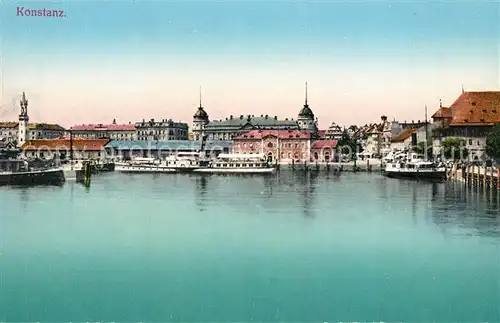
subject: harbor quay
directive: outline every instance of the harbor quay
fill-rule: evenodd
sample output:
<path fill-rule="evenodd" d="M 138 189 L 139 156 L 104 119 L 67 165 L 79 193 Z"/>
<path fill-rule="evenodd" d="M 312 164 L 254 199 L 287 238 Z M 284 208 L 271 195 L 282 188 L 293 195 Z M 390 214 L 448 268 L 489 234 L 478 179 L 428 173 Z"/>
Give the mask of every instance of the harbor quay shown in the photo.
<path fill-rule="evenodd" d="M 251 157 L 263 153 L 256 151 L 245 154 L 234 148 L 234 141 L 208 141 L 204 144 L 199 141 L 141 141 L 94 139 L 48 139 L 46 140 L 29 140 L 21 148 L 22 156 L 29 159 L 60 160 L 70 159 L 81 160 L 107 161 L 114 160 L 130 160 L 136 158 L 156 158 L 161 159 L 181 153 L 192 152 L 200 152 L 203 148 L 204 155 L 209 158 L 215 158 L 220 154 L 230 153 L 247 155 Z M 314 148 L 306 155 L 311 159 L 295 158 L 273 159 L 272 153 L 264 154 L 269 162 L 285 169 L 300 170 L 337 170 L 341 169 L 348 171 L 379 170 L 383 162 L 379 159 L 363 159 L 352 161 L 353 152 L 349 151 L 350 147 L 346 146 L 343 150 L 340 146 L 334 149 L 329 146 Z M 320 160 L 319 156 L 327 156 Z"/>

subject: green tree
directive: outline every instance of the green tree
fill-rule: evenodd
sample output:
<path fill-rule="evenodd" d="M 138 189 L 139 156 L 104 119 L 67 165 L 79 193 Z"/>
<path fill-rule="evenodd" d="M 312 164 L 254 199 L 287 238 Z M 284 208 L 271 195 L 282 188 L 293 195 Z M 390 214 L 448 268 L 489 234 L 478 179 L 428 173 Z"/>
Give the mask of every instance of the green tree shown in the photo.
<path fill-rule="evenodd" d="M 442 143 L 442 147 L 443 151 L 442 152 L 445 158 L 454 160 L 467 159 L 469 154 L 466 146 L 466 142 L 464 139 L 456 138 L 446 138 Z"/>
<path fill-rule="evenodd" d="M 417 143 L 417 146 L 413 147 L 413 151 L 419 154 L 421 154 L 427 157 L 428 156 L 432 156 L 433 154 L 433 152 L 432 145 L 426 145 L 428 144 L 424 141 Z"/>
<path fill-rule="evenodd" d="M 344 156 L 350 157 L 350 158 L 355 160 L 356 158 L 356 154 L 362 151 L 361 143 L 357 140 L 351 139 L 346 129 L 344 129 L 343 133 L 340 139 L 337 144 L 338 150 L 339 153 Z"/>
<path fill-rule="evenodd" d="M 496 159 L 500 159 L 500 124 L 497 124 L 492 130 L 487 137 L 486 144 L 486 152 L 489 157 Z"/>

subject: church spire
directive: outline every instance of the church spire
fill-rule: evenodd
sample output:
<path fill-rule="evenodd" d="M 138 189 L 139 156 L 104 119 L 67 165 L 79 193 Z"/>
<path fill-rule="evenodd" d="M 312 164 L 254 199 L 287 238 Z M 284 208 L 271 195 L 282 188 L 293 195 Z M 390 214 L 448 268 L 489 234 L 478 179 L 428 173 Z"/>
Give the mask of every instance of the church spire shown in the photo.
<path fill-rule="evenodd" d="M 204 107 L 202 105 L 202 94 L 201 85 L 199 88 L 199 106 L 200 108 Z"/>
<path fill-rule="evenodd" d="M 305 83 L 305 102 L 304 107 L 307 107 L 308 105 L 308 95 L 307 80 Z"/>

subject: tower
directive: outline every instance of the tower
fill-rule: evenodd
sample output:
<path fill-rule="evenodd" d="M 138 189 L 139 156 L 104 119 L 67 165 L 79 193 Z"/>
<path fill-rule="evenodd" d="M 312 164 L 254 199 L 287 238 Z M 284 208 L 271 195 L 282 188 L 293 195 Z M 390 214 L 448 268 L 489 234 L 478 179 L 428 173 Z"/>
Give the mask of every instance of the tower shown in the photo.
<path fill-rule="evenodd" d="M 19 115 L 18 136 L 18 147 L 21 147 L 28 139 L 29 132 L 28 125 L 29 120 L 28 111 L 28 100 L 27 100 L 24 92 L 23 91 L 22 97 L 20 101 L 21 111 Z"/>
<path fill-rule="evenodd" d="M 301 130 L 309 131 L 313 133 L 313 134 L 317 134 L 317 125 L 315 121 L 315 117 L 314 114 L 310 108 L 308 104 L 307 81 L 305 84 L 305 103 L 303 107 L 300 111 L 298 115 L 298 125 Z"/>
<path fill-rule="evenodd" d="M 199 99 L 199 106 L 196 112 L 193 116 L 192 132 L 194 141 L 195 140 L 200 140 L 203 138 L 204 132 L 204 126 L 209 123 L 209 117 L 202 105 L 201 88 L 200 86 Z"/>

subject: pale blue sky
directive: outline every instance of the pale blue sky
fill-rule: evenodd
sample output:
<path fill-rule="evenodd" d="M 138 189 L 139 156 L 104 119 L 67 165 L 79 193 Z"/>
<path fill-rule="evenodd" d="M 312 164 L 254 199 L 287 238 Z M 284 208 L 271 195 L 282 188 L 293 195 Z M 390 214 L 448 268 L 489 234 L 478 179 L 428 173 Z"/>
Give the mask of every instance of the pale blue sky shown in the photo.
<path fill-rule="evenodd" d="M 436 108 L 440 97 L 448 105 L 459 95 L 461 84 L 470 90 L 499 89 L 499 4 L 494 2 L 430 2 L 426 1 L 342 2 L 226 2 L 204 1 L 192 2 L 128 1 L 96 2 L 15 2 L 7 0 L 1 5 L 3 66 L 2 103 L 7 106 L 22 89 L 31 97 L 32 112 L 36 118 L 56 120 L 56 115 L 65 124 L 84 122 L 108 122 L 114 117 L 124 122 L 153 117 L 190 120 L 197 102 L 198 85 L 203 87 L 205 105 L 210 116 L 217 119 L 233 114 L 275 114 L 285 117 L 295 117 L 303 103 L 303 83 L 309 80 L 312 106 L 324 128 L 333 120 L 342 123 L 363 123 L 373 121 L 383 114 L 400 119 L 419 119 L 424 103 Z M 58 9 L 65 10 L 67 18 L 16 17 L 16 7 Z M 353 116 L 353 109 L 364 111 Z"/>

